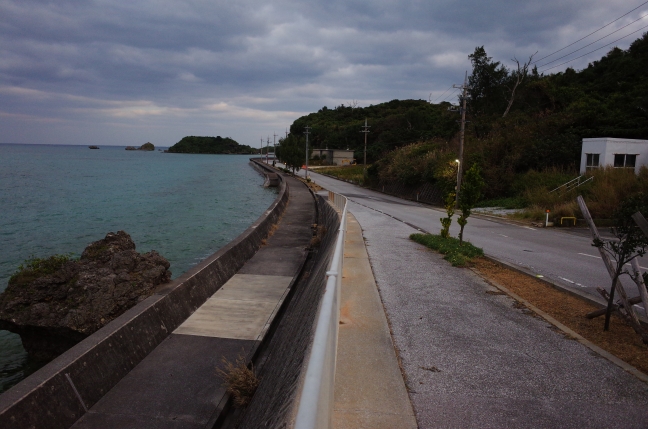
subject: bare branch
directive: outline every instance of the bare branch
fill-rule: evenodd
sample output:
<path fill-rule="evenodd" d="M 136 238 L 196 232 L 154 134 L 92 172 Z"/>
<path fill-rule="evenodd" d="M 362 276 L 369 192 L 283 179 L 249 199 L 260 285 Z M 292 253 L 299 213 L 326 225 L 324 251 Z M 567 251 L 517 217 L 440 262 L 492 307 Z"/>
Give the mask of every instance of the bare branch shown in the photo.
<path fill-rule="evenodd" d="M 517 71 L 513 73 L 515 76 L 516 80 L 511 91 L 511 95 L 509 100 L 508 105 L 502 117 L 506 117 L 510 110 L 515 98 L 515 94 L 518 87 L 523 81 L 528 74 L 528 70 L 533 58 L 537 54 L 537 50 L 536 53 L 532 54 L 526 62 L 521 65 L 519 60 L 515 56 L 512 60 L 517 64 Z"/>

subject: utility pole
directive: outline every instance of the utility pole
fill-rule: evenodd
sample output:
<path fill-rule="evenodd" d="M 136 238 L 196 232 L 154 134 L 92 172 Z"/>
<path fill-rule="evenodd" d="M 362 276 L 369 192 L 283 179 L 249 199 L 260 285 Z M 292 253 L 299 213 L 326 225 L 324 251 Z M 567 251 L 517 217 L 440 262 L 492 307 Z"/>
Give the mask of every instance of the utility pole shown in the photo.
<path fill-rule="evenodd" d="M 266 154 L 266 164 L 268 164 L 269 150 L 269 136 L 267 137 Z"/>
<path fill-rule="evenodd" d="M 260 154 L 261 160 L 262 162 L 263 155 L 262 157 L 263 153 L 262 148 L 263 142 L 263 138 L 261 137 Z"/>
<path fill-rule="evenodd" d="M 458 207 L 459 201 L 459 197 L 461 186 L 462 175 L 463 167 L 463 151 L 464 147 L 465 127 L 466 104 L 467 100 L 467 91 L 469 88 L 467 78 L 467 71 L 466 71 L 463 85 L 453 85 L 453 88 L 457 88 L 462 89 L 462 104 L 460 108 L 461 117 L 460 140 L 460 146 L 458 163 L 457 182 L 456 196 L 455 199 L 456 207 Z"/>
<path fill-rule="evenodd" d="M 365 177 L 365 179 L 367 174 L 366 161 L 367 141 L 367 135 L 370 131 L 367 129 L 371 127 L 367 125 L 367 118 L 365 118 L 365 124 L 362 128 L 364 129 L 360 132 L 364 133 L 364 161 L 363 166 L 364 164 L 363 173 L 363 177 Z"/>
<path fill-rule="evenodd" d="M 306 153 L 305 157 L 306 161 L 305 166 L 306 166 L 305 173 L 305 177 L 307 181 L 308 179 L 308 161 L 309 155 L 308 157 L 309 145 L 309 136 L 311 127 L 307 126 L 305 128 L 306 131 L 304 133 L 306 136 Z"/>

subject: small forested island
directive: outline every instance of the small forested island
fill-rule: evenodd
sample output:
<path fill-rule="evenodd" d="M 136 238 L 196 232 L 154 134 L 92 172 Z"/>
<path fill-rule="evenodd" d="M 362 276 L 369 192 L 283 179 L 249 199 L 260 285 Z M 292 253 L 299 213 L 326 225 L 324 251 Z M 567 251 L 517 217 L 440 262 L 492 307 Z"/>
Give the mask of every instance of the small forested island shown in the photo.
<path fill-rule="evenodd" d="M 153 151 L 155 150 L 155 146 L 151 143 L 149 141 L 138 148 L 134 146 L 128 146 L 124 149 L 127 150 L 132 150 L 149 151 Z"/>
<path fill-rule="evenodd" d="M 246 145 L 241 145 L 230 137 L 223 138 L 219 136 L 215 137 L 187 136 L 168 149 L 168 153 L 181 153 L 204 154 L 245 154 L 258 153 L 258 150 Z"/>

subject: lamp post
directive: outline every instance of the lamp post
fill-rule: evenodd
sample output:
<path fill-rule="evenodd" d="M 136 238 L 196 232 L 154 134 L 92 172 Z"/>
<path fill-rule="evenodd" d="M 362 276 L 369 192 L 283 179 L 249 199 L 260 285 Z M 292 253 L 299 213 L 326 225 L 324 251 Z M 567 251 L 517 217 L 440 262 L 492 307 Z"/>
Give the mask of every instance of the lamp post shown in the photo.
<path fill-rule="evenodd" d="M 459 183 L 460 167 L 460 161 L 459 159 L 455 159 L 455 161 L 457 164 L 457 178 L 456 187 L 455 200 L 458 201 L 459 191 L 460 181 Z"/>

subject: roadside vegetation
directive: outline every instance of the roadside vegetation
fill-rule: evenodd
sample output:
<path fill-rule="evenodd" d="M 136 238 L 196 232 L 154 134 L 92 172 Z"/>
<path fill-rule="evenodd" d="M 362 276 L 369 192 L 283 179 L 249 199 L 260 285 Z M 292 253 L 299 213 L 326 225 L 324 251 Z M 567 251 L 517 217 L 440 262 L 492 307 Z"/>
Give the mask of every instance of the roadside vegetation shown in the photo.
<path fill-rule="evenodd" d="M 323 167 L 317 168 L 316 172 L 319 173 L 328 175 L 360 185 L 364 185 L 365 181 L 363 173 L 364 167 L 363 165 L 351 165 L 349 166 L 337 166 Z"/>
<path fill-rule="evenodd" d="M 438 252 L 444 255 L 444 259 L 448 261 L 455 267 L 464 267 L 470 264 L 476 257 L 483 256 L 483 250 L 465 241 L 461 244 L 458 239 L 451 237 L 444 238 L 440 235 L 430 234 L 413 234 L 409 237 L 414 241 Z"/>

